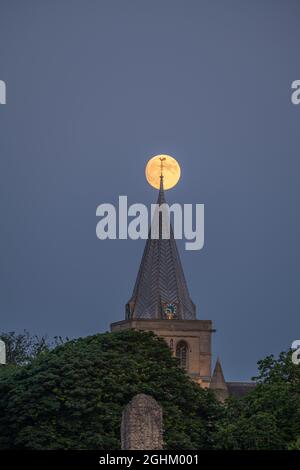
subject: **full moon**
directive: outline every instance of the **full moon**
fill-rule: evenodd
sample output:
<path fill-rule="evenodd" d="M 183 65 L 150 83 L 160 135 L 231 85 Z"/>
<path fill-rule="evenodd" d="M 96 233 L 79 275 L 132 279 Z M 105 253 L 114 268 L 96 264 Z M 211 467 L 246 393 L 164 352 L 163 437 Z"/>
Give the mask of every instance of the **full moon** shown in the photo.
<path fill-rule="evenodd" d="M 162 164 L 163 183 L 164 189 L 167 190 L 175 186 L 178 182 L 180 178 L 181 172 L 178 162 L 171 156 L 164 154 L 153 156 L 149 161 L 146 166 L 145 172 L 146 178 L 149 184 L 154 188 L 159 189 L 160 185 L 161 166 Z"/>

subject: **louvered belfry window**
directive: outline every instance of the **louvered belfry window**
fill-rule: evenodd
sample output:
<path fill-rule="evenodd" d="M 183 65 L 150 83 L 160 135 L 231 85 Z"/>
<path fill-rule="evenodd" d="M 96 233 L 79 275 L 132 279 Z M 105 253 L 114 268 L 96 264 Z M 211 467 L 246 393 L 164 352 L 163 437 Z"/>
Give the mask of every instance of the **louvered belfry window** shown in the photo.
<path fill-rule="evenodd" d="M 176 357 L 178 358 L 180 366 L 181 367 L 186 370 L 188 369 L 188 346 L 186 342 L 184 341 L 179 341 L 176 347 Z"/>

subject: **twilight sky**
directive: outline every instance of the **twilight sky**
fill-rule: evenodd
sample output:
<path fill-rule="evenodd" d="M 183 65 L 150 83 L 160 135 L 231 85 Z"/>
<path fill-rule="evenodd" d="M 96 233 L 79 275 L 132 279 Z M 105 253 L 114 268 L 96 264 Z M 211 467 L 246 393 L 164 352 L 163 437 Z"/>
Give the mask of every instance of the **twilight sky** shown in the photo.
<path fill-rule="evenodd" d="M 125 302 L 130 298 L 145 241 L 114 240 L 102 242 L 96 238 L 96 207 L 103 202 L 117 203 L 119 195 L 128 195 L 129 203 L 140 202 L 148 204 L 156 201 L 157 193 L 144 179 L 144 168 L 148 158 L 158 153 L 169 153 L 181 163 L 182 175 L 180 183 L 166 194 L 169 203 L 205 203 L 205 247 L 200 251 L 184 251 L 184 241 L 178 243 L 191 296 L 196 304 L 198 319 L 212 319 L 216 330 L 213 343 L 214 356 L 220 355 L 226 378 L 230 380 L 246 380 L 256 373 L 256 361 L 268 354 L 287 349 L 293 340 L 300 338 L 300 257 L 299 182 L 300 160 L 299 146 L 300 106 L 291 104 L 291 82 L 300 78 L 300 1 L 269 0 L 179 0 L 47 0 L 0 0 L 0 78 L 7 84 L 7 104 L 0 107 L 0 331 L 28 329 L 32 333 L 76 337 L 107 331 L 111 322 L 123 319 Z"/>

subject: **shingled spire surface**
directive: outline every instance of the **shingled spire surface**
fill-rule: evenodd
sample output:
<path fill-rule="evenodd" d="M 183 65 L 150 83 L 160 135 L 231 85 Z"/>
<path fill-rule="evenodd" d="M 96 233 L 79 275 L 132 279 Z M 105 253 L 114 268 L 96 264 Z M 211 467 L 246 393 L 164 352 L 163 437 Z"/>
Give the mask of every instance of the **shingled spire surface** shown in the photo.
<path fill-rule="evenodd" d="M 151 238 L 151 229 L 146 243 L 138 274 L 131 299 L 126 305 L 126 319 L 165 319 L 196 320 L 196 315 L 195 306 L 190 297 L 175 240 L 172 227 L 170 223 L 170 237 L 167 239 L 162 238 L 161 216 L 160 215 L 159 228 L 159 237 L 156 239 Z M 163 177 L 161 174 L 160 187 L 157 204 L 160 206 L 165 203 L 165 198 L 163 184 Z"/>

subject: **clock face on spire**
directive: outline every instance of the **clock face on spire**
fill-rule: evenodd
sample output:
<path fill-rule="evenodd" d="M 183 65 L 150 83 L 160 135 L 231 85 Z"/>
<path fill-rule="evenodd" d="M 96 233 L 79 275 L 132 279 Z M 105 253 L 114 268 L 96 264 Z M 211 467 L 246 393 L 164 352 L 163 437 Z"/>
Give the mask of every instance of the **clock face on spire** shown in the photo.
<path fill-rule="evenodd" d="M 164 314 L 167 319 L 172 319 L 176 318 L 177 308 L 176 304 L 174 303 L 166 303 L 163 308 Z"/>
<path fill-rule="evenodd" d="M 180 179 L 181 171 L 180 167 L 178 163 L 174 158 L 169 155 L 161 154 L 162 155 L 157 155 L 151 158 L 148 162 L 145 170 L 146 178 L 149 184 L 156 189 L 160 188 L 161 177 L 163 177 L 163 184 L 164 190 L 168 190 L 176 185 Z"/>

